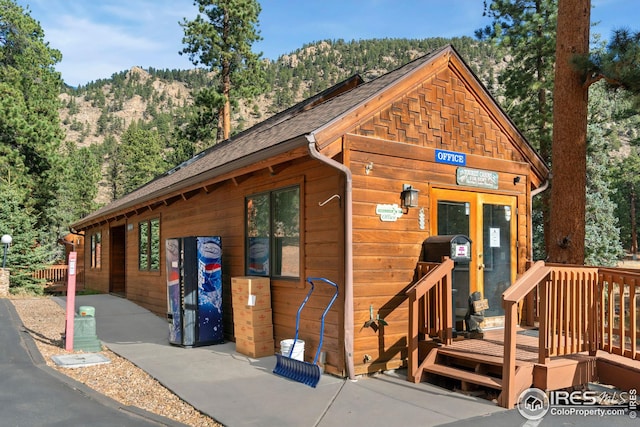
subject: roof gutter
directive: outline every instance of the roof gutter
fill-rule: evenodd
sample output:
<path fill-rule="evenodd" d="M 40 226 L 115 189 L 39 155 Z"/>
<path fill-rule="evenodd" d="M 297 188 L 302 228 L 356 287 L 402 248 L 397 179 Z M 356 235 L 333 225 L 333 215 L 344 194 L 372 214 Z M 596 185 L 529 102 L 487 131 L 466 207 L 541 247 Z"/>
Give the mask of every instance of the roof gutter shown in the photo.
<path fill-rule="evenodd" d="M 343 173 L 345 177 L 345 250 L 344 254 L 345 274 L 344 299 L 344 348 L 347 373 L 350 380 L 356 380 L 354 370 L 353 352 L 354 344 L 353 277 L 353 258 L 352 254 L 353 238 L 352 201 L 352 175 L 350 169 L 343 164 L 323 155 L 317 150 L 315 137 L 313 133 L 307 135 L 309 153 L 311 157 L 336 169 Z"/>

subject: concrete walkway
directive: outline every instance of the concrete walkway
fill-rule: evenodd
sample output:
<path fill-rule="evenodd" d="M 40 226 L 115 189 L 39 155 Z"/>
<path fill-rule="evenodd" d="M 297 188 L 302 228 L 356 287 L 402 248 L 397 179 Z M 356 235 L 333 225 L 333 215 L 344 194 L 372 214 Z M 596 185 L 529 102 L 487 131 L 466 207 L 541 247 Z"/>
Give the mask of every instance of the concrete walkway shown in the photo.
<path fill-rule="evenodd" d="M 76 296 L 76 306 L 94 306 L 95 310 L 98 337 L 109 349 L 136 364 L 194 407 L 228 427 L 257 426 L 300 427 L 309 426 L 327 427 L 357 425 L 369 427 L 398 425 L 407 426 L 437 426 L 506 411 L 487 401 L 448 391 L 426 383 L 410 384 L 401 373 L 390 373 L 351 381 L 324 374 L 317 387 L 313 388 L 271 373 L 277 360 L 274 356 L 255 359 L 236 353 L 234 343 L 192 348 L 182 348 L 168 344 L 168 326 L 165 320 L 125 299 L 109 295 Z M 64 307 L 66 299 L 59 296 L 56 300 Z"/>

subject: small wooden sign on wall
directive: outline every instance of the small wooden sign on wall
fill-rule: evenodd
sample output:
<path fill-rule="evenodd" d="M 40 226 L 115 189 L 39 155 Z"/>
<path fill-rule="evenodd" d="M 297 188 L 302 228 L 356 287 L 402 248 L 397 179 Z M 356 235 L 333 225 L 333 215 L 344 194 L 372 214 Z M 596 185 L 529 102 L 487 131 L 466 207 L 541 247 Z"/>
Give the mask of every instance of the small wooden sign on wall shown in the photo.
<path fill-rule="evenodd" d="M 456 181 L 458 185 L 463 185 L 473 187 L 491 189 L 498 189 L 499 174 L 495 172 L 458 167 L 456 171 Z"/>
<path fill-rule="evenodd" d="M 403 210 L 396 204 L 378 204 L 376 207 L 376 214 L 380 216 L 380 220 L 384 222 L 394 222 L 403 215 Z"/>

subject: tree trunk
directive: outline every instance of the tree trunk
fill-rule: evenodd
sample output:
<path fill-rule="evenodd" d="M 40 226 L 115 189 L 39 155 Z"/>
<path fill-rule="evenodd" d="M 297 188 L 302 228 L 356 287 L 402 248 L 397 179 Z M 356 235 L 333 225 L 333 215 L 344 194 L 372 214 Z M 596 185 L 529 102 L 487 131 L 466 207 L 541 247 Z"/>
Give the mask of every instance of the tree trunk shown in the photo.
<path fill-rule="evenodd" d="M 224 78 L 223 91 L 224 98 L 223 113 L 223 140 L 227 140 L 230 136 L 231 119 L 230 106 L 230 92 L 231 86 L 229 72 L 229 68 L 227 65 L 227 74 Z"/>
<path fill-rule="evenodd" d="M 630 210 L 631 232 L 631 250 L 632 258 L 635 260 L 637 257 L 638 244 L 637 243 L 637 234 L 636 211 L 636 198 L 635 187 L 632 185 L 630 197 Z"/>
<path fill-rule="evenodd" d="M 560 263 L 584 264 L 585 252 L 586 168 L 586 143 L 588 92 L 584 85 L 580 73 L 575 70 L 571 62 L 574 56 L 589 53 L 590 0 L 559 0 L 558 7 L 553 124 L 551 212 L 550 217 L 550 244 L 548 248 L 548 261 Z"/>
<path fill-rule="evenodd" d="M 222 135 L 222 140 L 227 140 L 230 135 L 231 120 L 230 115 L 230 101 L 231 79 L 231 65 L 229 60 L 223 57 L 222 64 L 221 75 L 222 93 L 224 100 L 221 113 L 219 117 L 221 119 L 219 123 L 219 135 L 221 129 Z M 226 45 L 228 45 L 229 35 L 232 30 L 229 18 L 229 13 L 228 11 L 224 13 L 223 22 L 223 32 L 222 37 Z"/>

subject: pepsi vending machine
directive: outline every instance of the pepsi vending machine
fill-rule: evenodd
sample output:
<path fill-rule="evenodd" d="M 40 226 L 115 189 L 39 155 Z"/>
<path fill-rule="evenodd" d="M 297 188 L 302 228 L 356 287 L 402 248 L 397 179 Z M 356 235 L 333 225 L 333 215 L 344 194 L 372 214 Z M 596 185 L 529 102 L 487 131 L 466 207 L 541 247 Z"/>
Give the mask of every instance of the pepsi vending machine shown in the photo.
<path fill-rule="evenodd" d="M 215 344 L 223 342 L 222 306 L 222 273 L 221 266 L 222 260 L 221 239 L 218 235 L 211 237 L 189 237 L 166 239 L 167 294 L 169 330 L 169 340 L 171 344 L 187 347 Z"/>

